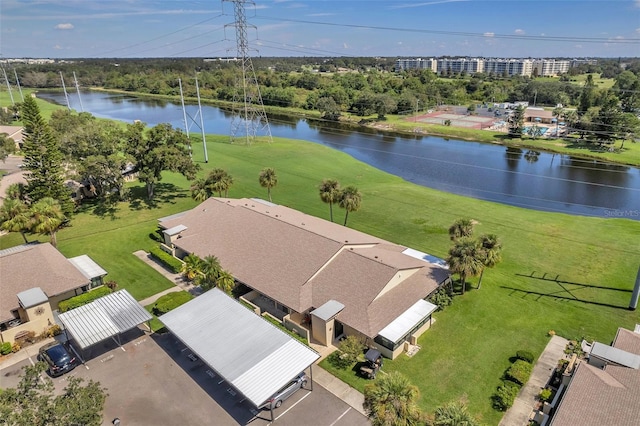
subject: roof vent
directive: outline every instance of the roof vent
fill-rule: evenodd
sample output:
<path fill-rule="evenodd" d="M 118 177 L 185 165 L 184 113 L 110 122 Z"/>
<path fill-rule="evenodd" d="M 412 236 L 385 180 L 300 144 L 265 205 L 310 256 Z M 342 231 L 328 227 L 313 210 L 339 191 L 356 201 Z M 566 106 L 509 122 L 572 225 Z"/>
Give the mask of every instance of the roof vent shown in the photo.
<path fill-rule="evenodd" d="M 375 259 L 379 259 L 378 258 L 377 254 L 376 256 L 374 256 Z"/>
<path fill-rule="evenodd" d="M 301 223 L 302 226 L 306 226 L 305 225 L 304 221 L 303 223 Z"/>

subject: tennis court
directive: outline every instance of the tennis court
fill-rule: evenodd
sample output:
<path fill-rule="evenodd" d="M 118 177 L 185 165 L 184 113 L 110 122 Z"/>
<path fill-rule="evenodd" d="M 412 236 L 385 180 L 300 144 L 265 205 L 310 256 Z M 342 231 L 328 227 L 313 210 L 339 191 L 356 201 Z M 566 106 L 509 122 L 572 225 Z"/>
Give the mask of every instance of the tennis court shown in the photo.
<path fill-rule="evenodd" d="M 447 120 L 450 120 L 451 124 L 450 125 L 454 127 L 461 127 L 479 129 L 487 128 L 493 125 L 495 118 L 493 117 L 485 117 L 469 115 L 463 115 L 446 112 L 432 112 L 434 113 L 425 114 L 420 116 L 409 118 L 410 121 L 444 125 Z"/>

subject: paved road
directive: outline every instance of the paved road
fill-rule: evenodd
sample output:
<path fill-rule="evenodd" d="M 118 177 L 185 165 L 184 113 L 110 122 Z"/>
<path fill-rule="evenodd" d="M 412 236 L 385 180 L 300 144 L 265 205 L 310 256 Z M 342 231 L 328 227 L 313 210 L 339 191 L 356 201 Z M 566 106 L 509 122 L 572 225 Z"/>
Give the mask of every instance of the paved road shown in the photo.
<path fill-rule="evenodd" d="M 4 163 L 0 162 L 0 170 L 7 172 L 0 181 L 0 200 L 3 200 L 5 197 L 6 190 L 11 184 L 18 183 L 26 183 L 26 181 L 21 170 L 18 166 L 23 163 L 23 158 L 18 156 L 10 155 L 5 161 Z"/>

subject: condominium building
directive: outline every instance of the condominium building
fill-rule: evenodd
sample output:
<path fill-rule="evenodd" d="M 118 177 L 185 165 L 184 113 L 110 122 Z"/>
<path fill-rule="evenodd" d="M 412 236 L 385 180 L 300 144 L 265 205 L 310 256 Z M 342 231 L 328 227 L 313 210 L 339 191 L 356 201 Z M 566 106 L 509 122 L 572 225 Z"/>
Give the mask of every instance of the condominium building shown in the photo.
<path fill-rule="evenodd" d="M 428 69 L 437 73 L 446 73 L 450 72 L 457 73 L 465 72 L 470 74 L 482 72 L 489 74 L 513 76 L 517 75 L 524 76 L 556 76 L 567 72 L 571 68 L 585 62 L 584 60 L 532 59 L 500 58 L 431 58 L 427 59 L 417 58 L 413 59 L 396 59 L 396 71 L 401 71 L 409 69 Z"/>

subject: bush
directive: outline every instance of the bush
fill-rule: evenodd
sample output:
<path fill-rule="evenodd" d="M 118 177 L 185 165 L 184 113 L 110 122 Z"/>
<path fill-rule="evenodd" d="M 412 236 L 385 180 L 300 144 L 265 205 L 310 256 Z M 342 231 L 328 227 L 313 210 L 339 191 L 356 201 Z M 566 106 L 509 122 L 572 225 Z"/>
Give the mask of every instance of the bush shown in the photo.
<path fill-rule="evenodd" d="M 18 352 L 21 348 L 21 345 L 19 343 L 15 342 L 14 343 L 12 346 L 12 352 L 14 353 Z"/>
<path fill-rule="evenodd" d="M 0 354 L 5 355 L 7 355 L 12 352 L 12 344 L 9 342 L 4 342 L 0 347 Z"/>
<path fill-rule="evenodd" d="M 339 349 L 346 357 L 350 359 L 352 363 L 356 362 L 359 356 L 363 354 L 364 349 L 364 345 L 359 341 L 357 337 L 353 336 L 349 336 L 341 342 Z"/>
<path fill-rule="evenodd" d="M 518 384 L 523 385 L 527 382 L 531 374 L 532 370 L 532 364 L 525 361 L 519 359 L 513 363 L 511 367 L 507 370 L 506 374 L 506 378 Z"/>
<path fill-rule="evenodd" d="M 501 411 L 505 411 L 512 406 L 520 390 L 520 386 L 513 382 L 507 381 L 503 381 L 503 382 L 496 390 L 496 391 L 492 397 L 493 403 L 493 407 Z"/>
<path fill-rule="evenodd" d="M 172 256 L 164 251 L 158 247 L 152 247 L 150 250 L 150 255 L 156 259 L 165 266 L 173 273 L 180 273 L 182 268 L 182 262 L 178 259 Z"/>
<path fill-rule="evenodd" d="M 98 298 L 102 297 L 111 293 L 111 289 L 107 287 L 103 286 L 71 298 L 67 299 L 63 301 L 59 302 L 58 307 L 61 312 L 65 312 L 78 307 L 89 303 L 93 301 Z"/>
<path fill-rule="evenodd" d="M 447 306 L 451 305 L 453 300 L 449 290 L 443 287 L 442 287 L 433 294 L 430 296 L 429 301 L 434 304 L 438 306 L 438 310 L 443 310 Z"/>
<path fill-rule="evenodd" d="M 327 357 L 328 362 L 333 366 L 338 369 L 344 370 L 350 367 L 354 362 L 351 357 L 347 354 L 339 350 L 336 350 Z"/>
<path fill-rule="evenodd" d="M 535 358 L 533 354 L 529 351 L 523 350 L 521 350 L 516 352 L 516 357 L 521 360 L 525 361 L 529 363 L 533 363 L 533 361 Z"/>
<path fill-rule="evenodd" d="M 547 402 L 551 400 L 552 396 L 552 390 L 547 388 L 544 388 L 539 394 L 539 399 L 544 402 Z"/>
<path fill-rule="evenodd" d="M 185 291 L 180 291 L 167 294 L 159 298 L 154 305 L 152 311 L 154 315 L 159 316 L 164 314 L 176 308 L 193 299 L 193 295 Z"/>

